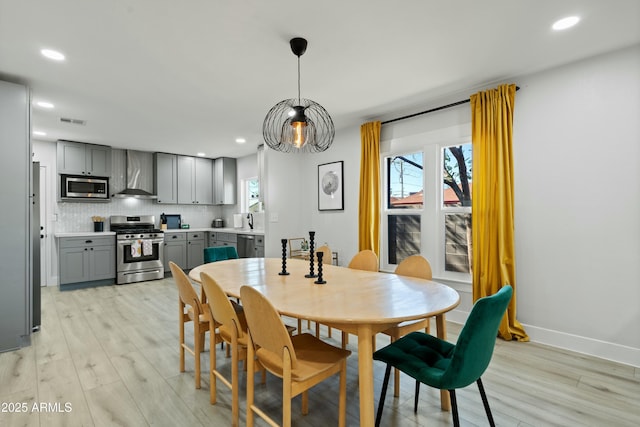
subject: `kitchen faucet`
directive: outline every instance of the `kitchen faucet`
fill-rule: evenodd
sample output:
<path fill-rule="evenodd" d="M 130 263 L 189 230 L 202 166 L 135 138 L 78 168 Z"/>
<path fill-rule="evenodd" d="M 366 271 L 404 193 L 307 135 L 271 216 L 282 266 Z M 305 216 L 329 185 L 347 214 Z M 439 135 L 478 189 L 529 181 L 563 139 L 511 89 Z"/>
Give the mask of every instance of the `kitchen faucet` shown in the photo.
<path fill-rule="evenodd" d="M 251 213 L 247 214 L 248 224 L 251 230 L 253 230 L 253 214 Z"/>

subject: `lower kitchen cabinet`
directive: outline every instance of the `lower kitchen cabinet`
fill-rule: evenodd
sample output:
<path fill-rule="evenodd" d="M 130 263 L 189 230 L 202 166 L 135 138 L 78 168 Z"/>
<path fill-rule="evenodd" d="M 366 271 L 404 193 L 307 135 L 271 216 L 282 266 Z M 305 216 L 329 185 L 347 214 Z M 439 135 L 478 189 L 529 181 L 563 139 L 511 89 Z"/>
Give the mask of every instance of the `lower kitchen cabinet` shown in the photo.
<path fill-rule="evenodd" d="M 115 281 L 116 275 L 116 248 L 115 239 L 111 236 L 103 237 L 63 237 L 59 238 L 59 285 L 87 282 L 94 282 L 99 281 L 106 282 Z"/>
<path fill-rule="evenodd" d="M 191 232 L 186 231 L 180 232 L 165 233 L 164 250 L 164 255 L 163 264 L 165 268 L 165 275 L 170 274 L 169 262 L 172 261 L 184 270 L 189 270 L 204 263 L 204 253 L 206 232 Z"/>
<path fill-rule="evenodd" d="M 165 233 L 164 245 L 163 262 L 165 273 L 167 275 L 171 274 L 169 264 L 170 260 L 183 269 L 187 269 L 187 248 L 186 233 L 179 232 L 177 233 Z"/>
<path fill-rule="evenodd" d="M 191 269 L 203 264 L 204 262 L 205 234 L 205 232 L 187 232 L 187 268 Z"/>
<path fill-rule="evenodd" d="M 212 247 L 227 246 L 231 246 L 237 249 L 237 233 L 228 233 L 224 232 L 210 231 L 209 234 L 209 246 Z"/>

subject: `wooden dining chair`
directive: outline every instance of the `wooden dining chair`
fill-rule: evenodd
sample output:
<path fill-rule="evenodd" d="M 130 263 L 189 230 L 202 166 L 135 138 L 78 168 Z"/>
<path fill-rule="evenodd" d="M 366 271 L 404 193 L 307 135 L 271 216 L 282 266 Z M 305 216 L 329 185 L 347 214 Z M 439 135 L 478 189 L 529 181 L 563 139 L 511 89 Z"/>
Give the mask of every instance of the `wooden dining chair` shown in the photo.
<path fill-rule="evenodd" d="M 348 266 L 348 268 L 370 271 L 378 271 L 379 267 L 379 262 L 376 253 L 371 250 L 366 249 L 359 252 L 352 258 Z"/>
<path fill-rule="evenodd" d="M 374 360 L 382 361 L 387 364 L 375 423 L 376 427 L 380 425 L 391 367 L 397 368 L 416 380 L 414 403 L 414 412 L 417 412 L 420 383 L 442 390 L 448 390 L 450 396 L 454 426 L 460 426 L 455 390 L 477 383 L 485 411 L 490 425 L 495 425 L 481 379 L 492 358 L 499 326 L 513 294 L 511 285 L 505 285 L 496 294 L 478 299 L 474 305 L 459 335 L 456 345 L 422 332 L 413 332 L 377 351 L 373 355 Z"/>
<path fill-rule="evenodd" d="M 219 334 L 222 340 L 227 343 L 231 353 L 231 382 L 217 369 L 216 356 L 216 344 L 210 345 L 210 371 L 209 375 L 210 383 L 210 403 L 215 404 L 217 400 L 217 378 L 232 391 L 232 426 L 237 427 L 239 423 L 239 361 L 246 361 L 248 337 L 246 319 L 242 307 L 231 302 L 223 290 L 213 278 L 205 273 L 201 273 L 201 282 L 205 293 L 209 302 L 208 307 L 210 318 L 214 320 L 218 327 Z M 258 363 L 255 367 L 262 371 L 262 384 L 266 379 L 265 370 Z M 210 330 L 210 334 L 216 333 Z"/>
<path fill-rule="evenodd" d="M 346 358 L 352 353 L 328 344 L 308 333 L 290 336 L 278 312 L 268 299 L 252 286 L 242 286 L 240 291 L 249 331 L 248 354 L 248 372 L 253 372 L 256 359 L 271 373 L 282 379 L 282 427 L 291 427 L 291 399 L 302 393 L 302 412 L 305 416 L 308 412 L 308 389 L 335 374 L 340 373 L 339 396 L 339 427 L 346 425 Z M 273 426 L 279 425 L 254 404 L 254 376 L 248 376 L 247 385 L 247 411 L 246 422 L 247 427 L 253 427 L 255 413 Z"/>
<path fill-rule="evenodd" d="M 268 299 L 257 290 L 249 286 L 243 286 L 239 290 L 249 329 L 249 337 L 247 357 L 249 373 L 253 371 L 253 365 L 256 359 L 272 374 L 282 379 L 282 427 L 291 427 L 291 399 L 302 393 L 302 414 L 306 415 L 309 411 L 309 399 L 308 390 L 312 387 L 335 374 L 340 373 L 340 390 L 338 400 L 338 426 L 343 427 L 346 422 L 347 382 L 347 358 L 352 352 L 335 347 L 307 333 L 290 336 L 278 312 Z M 253 427 L 255 413 L 273 426 L 278 425 L 275 421 L 254 404 L 254 377 L 249 375 L 247 381 L 247 427 Z"/>
<path fill-rule="evenodd" d="M 415 277 L 430 280 L 432 279 L 432 270 L 429 261 L 421 255 L 417 254 L 406 258 L 395 268 L 395 274 L 403 276 Z M 411 332 L 422 330 L 430 334 L 430 318 L 420 320 L 403 322 L 381 333 L 389 336 L 392 343 Z M 394 396 L 399 396 L 400 386 L 400 371 L 394 368 Z"/>
<path fill-rule="evenodd" d="M 169 262 L 171 272 L 178 289 L 179 299 L 179 343 L 180 359 L 179 366 L 180 372 L 185 372 L 185 350 L 194 356 L 195 360 L 195 386 L 197 390 L 201 388 L 200 356 L 204 348 L 205 340 L 205 333 L 210 330 L 215 332 L 215 326 L 210 328 L 210 322 L 207 304 L 202 303 L 186 273 L 174 262 Z M 194 344 L 193 348 L 189 347 L 185 342 L 185 323 L 193 321 L 194 333 Z M 214 345 L 220 341 L 219 335 L 214 332 L 210 336 L 210 342 Z"/>

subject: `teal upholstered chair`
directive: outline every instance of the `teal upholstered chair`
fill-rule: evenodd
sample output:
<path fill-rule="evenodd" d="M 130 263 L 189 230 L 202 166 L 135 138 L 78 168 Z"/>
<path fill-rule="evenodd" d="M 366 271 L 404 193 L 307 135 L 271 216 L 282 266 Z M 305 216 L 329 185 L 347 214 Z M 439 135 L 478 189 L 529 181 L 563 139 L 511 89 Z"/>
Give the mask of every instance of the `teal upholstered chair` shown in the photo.
<path fill-rule="evenodd" d="M 418 397 L 420 382 L 441 390 L 448 390 L 451 398 L 454 426 L 459 426 L 459 422 L 455 390 L 477 382 L 483 403 L 490 425 L 495 426 L 480 377 L 486 369 L 491 359 L 500 322 L 511 299 L 513 290 L 510 285 L 501 288 L 496 294 L 479 299 L 475 304 L 461 332 L 455 345 L 422 332 L 413 332 L 374 353 L 373 358 L 387 364 L 376 420 L 376 427 L 380 424 L 391 368 L 393 367 L 416 379 L 414 411 L 417 412 Z"/>
<path fill-rule="evenodd" d="M 209 247 L 204 249 L 204 262 L 206 263 L 225 260 L 231 259 L 235 259 L 239 258 L 236 247 L 230 246 L 221 246 L 219 247 Z"/>

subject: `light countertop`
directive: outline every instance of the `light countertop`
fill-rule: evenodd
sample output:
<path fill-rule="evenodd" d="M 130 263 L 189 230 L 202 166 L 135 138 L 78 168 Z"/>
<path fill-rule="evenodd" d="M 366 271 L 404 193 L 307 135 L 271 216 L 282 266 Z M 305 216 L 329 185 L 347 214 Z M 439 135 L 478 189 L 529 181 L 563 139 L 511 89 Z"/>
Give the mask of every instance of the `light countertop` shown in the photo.
<path fill-rule="evenodd" d="M 165 234 L 189 232 L 209 232 L 209 231 L 226 233 L 243 234 L 264 235 L 264 230 L 259 230 L 228 228 L 190 228 L 188 229 L 172 229 L 164 230 Z M 99 232 L 85 231 L 87 232 L 61 232 L 55 233 L 55 238 L 74 237 L 87 237 L 112 236 L 116 233 L 112 231 Z"/>
<path fill-rule="evenodd" d="M 115 232 L 110 231 L 102 232 L 92 232 L 89 231 L 85 232 L 59 232 L 55 233 L 55 238 L 74 237 L 86 237 L 91 236 L 95 237 L 110 236 L 114 236 Z"/>

